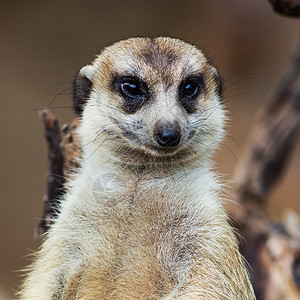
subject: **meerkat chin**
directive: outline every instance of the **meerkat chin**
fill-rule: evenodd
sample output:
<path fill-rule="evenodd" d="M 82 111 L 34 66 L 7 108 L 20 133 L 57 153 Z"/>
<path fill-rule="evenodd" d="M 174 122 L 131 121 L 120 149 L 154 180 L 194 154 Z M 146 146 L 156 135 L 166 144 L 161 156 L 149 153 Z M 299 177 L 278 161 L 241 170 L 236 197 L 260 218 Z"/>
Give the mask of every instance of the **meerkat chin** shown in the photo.
<path fill-rule="evenodd" d="M 224 135 L 224 124 L 226 119 L 222 97 L 221 81 L 217 72 L 199 49 L 178 39 L 159 37 L 155 38 L 133 38 L 116 43 L 102 51 L 92 64 L 81 68 L 74 82 L 74 109 L 81 117 L 81 124 L 78 131 L 82 152 L 81 167 L 68 186 L 69 190 L 61 201 L 60 212 L 49 232 L 29 271 L 20 294 L 21 299 L 222 299 L 255 299 L 253 291 L 232 229 L 222 206 L 223 196 L 218 178 L 212 171 L 211 157 Z"/>

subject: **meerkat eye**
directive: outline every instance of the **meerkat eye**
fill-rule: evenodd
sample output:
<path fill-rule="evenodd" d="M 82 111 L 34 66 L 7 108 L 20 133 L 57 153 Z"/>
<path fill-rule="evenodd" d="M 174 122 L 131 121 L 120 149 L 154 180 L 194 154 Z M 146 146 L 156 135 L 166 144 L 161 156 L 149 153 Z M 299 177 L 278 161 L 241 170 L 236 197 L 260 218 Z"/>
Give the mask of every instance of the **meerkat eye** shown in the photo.
<path fill-rule="evenodd" d="M 139 78 L 135 76 L 124 76 L 120 77 L 116 77 L 113 83 L 114 89 L 121 95 L 123 99 L 122 104 L 123 107 L 127 113 L 135 113 L 144 103 L 149 97 L 149 91 L 146 83 Z"/>
<path fill-rule="evenodd" d="M 194 98 L 198 95 L 200 91 L 203 86 L 203 77 L 201 76 L 194 76 L 196 77 L 192 77 L 188 78 L 181 82 L 179 89 L 179 91 L 181 98 L 185 98 L 186 97 L 190 98 Z"/>
<path fill-rule="evenodd" d="M 127 81 L 129 82 L 125 82 L 121 83 L 121 90 L 126 96 L 134 98 L 135 97 L 139 96 L 143 96 L 143 94 L 139 85 L 139 83 L 132 81 L 134 82 Z"/>
<path fill-rule="evenodd" d="M 200 76 L 195 76 L 189 77 L 182 81 L 179 86 L 179 95 L 180 101 L 183 106 L 186 110 L 187 112 L 191 113 L 195 108 L 197 102 L 197 98 L 203 90 L 204 88 L 204 79 L 202 75 L 198 75 Z"/>
<path fill-rule="evenodd" d="M 184 86 L 182 90 L 183 96 L 188 97 L 192 97 L 196 95 L 199 90 L 199 87 L 197 83 L 193 81 L 189 81 L 191 82 L 187 82 Z"/>
<path fill-rule="evenodd" d="M 145 97 L 147 92 L 147 90 L 146 85 L 137 78 L 133 77 L 123 77 L 120 81 L 120 90 L 121 94 L 126 97 L 133 98 L 137 99 L 137 98 L 141 99 Z"/>

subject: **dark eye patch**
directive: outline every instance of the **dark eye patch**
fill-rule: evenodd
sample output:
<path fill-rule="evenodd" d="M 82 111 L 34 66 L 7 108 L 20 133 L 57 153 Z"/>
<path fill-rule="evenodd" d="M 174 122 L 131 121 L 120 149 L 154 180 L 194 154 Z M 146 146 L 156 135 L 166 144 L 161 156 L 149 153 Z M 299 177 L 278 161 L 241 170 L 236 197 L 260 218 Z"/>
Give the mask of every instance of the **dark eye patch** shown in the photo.
<path fill-rule="evenodd" d="M 204 78 L 202 74 L 200 75 L 196 75 L 190 76 L 185 79 L 180 83 L 179 88 L 179 98 L 180 102 L 184 108 L 188 113 L 192 113 L 194 110 L 196 106 L 200 94 L 202 94 L 205 87 Z"/>
<path fill-rule="evenodd" d="M 149 91 L 146 83 L 136 76 L 116 76 L 113 81 L 113 89 L 116 90 L 123 99 L 123 107 L 126 112 L 130 114 L 135 113 L 144 103 L 149 97 Z"/>

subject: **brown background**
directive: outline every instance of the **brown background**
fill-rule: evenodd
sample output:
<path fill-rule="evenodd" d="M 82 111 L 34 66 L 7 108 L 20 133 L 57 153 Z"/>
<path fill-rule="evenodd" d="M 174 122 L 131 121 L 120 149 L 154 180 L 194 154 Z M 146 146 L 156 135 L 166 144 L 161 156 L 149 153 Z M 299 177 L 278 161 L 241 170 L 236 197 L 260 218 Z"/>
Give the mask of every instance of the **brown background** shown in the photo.
<path fill-rule="evenodd" d="M 245 142 L 259 108 L 276 93 L 276 86 L 279 82 L 296 44 L 299 30 L 299 21 L 279 16 L 273 12 L 267 0 L 185 0 L 136 1 L 25 1 L 17 3 L 0 1 L 0 67 L 1 138 L 0 157 L 1 170 L 0 209 L 1 213 L 0 224 L 1 243 L 0 250 L 0 299 L 6 299 L 1 290 L 11 300 L 20 280 L 19 270 L 30 261 L 26 256 L 39 246 L 41 240 L 33 240 L 33 228 L 41 214 L 41 200 L 45 190 L 47 161 L 46 146 L 43 136 L 43 127 L 38 115 L 38 110 L 50 105 L 63 122 L 69 122 L 74 116 L 71 107 L 71 82 L 80 67 L 90 62 L 102 48 L 116 41 L 132 36 L 151 36 L 164 35 L 181 38 L 205 50 L 219 68 L 225 84 L 225 98 L 231 119 L 228 129 L 238 144 L 229 138 L 217 154 L 218 168 L 227 180 L 231 179 L 234 169 L 238 166 L 234 156 L 239 157 Z M 283 179 L 269 199 L 269 211 L 272 216 L 279 217 L 287 207 L 293 207 L 300 213 L 299 196 L 299 189 L 300 148 L 298 144 Z"/>

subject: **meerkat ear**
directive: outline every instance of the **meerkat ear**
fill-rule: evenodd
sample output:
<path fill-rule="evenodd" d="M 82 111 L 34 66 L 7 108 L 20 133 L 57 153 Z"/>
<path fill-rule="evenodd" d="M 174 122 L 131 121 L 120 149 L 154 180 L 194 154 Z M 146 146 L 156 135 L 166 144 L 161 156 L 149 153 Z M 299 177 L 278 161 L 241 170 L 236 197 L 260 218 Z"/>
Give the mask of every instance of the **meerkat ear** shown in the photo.
<path fill-rule="evenodd" d="M 83 110 L 86 102 L 90 95 L 92 88 L 93 79 L 94 73 L 94 67 L 91 65 L 87 65 L 80 70 L 76 77 L 74 81 L 73 88 L 73 107 L 75 111 L 78 115 L 82 115 Z"/>
<path fill-rule="evenodd" d="M 222 99 L 223 88 L 222 87 L 222 81 L 215 67 L 211 66 L 211 70 L 213 74 L 216 85 L 216 91 L 219 97 Z"/>

